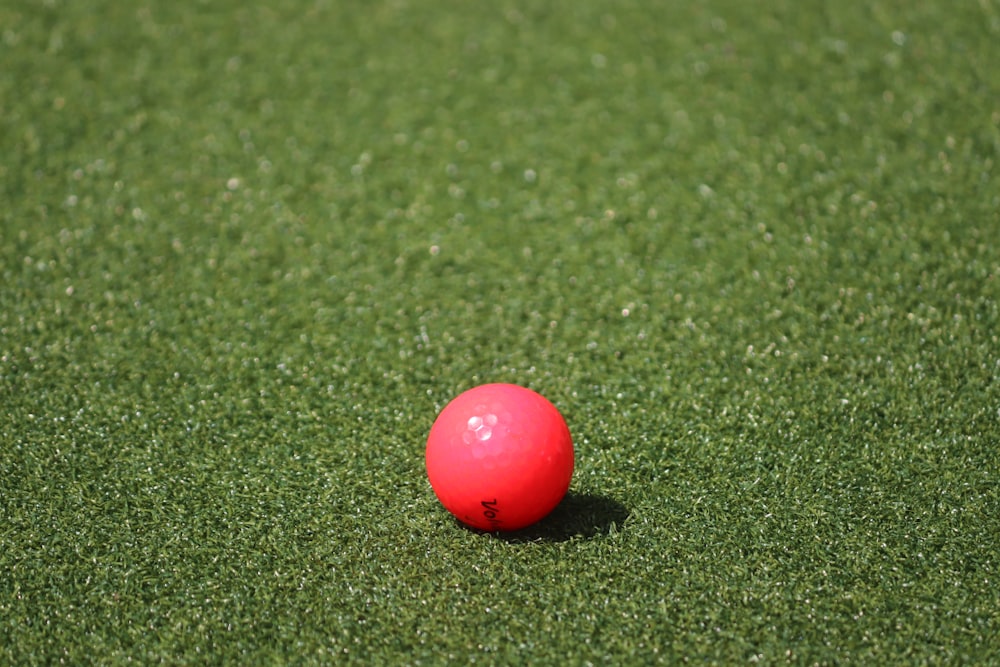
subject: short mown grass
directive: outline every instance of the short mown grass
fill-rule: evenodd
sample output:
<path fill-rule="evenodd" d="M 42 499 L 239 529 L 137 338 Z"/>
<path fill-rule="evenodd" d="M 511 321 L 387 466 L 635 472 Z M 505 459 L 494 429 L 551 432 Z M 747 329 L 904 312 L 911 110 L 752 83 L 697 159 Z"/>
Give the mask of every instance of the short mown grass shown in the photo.
<path fill-rule="evenodd" d="M 989 0 L 956 3 L 684 2 L 288 2 L 273 10 L 234 2 L 134 4 L 18 0 L 0 9 L 0 663 L 83 663 L 632 664 L 701 662 L 987 664 L 1000 662 L 1000 522 L 1000 244 L 1000 6 Z M 547 520 L 521 533 L 499 537 L 462 529 L 436 501 L 423 472 L 423 442 L 437 412 L 462 389 L 499 380 L 538 389 L 562 410 L 576 439 L 577 468 L 569 497 Z"/>

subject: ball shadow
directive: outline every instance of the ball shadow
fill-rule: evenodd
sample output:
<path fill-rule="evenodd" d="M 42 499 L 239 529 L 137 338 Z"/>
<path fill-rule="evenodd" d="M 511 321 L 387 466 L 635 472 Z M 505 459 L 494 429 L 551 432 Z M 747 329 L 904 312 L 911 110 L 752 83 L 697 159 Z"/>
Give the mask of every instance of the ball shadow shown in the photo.
<path fill-rule="evenodd" d="M 458 522 L 462 526 L 471 531 L 486 534 L 511 543 L 536 542 L 561 542 L 576 538 L 591 538 L 601 535 L 606 535 L 621 527 L 630 514 L 629 510 L 621 503 L 609 497 L 590 493 L 578 493 L 570 491 L 550 514 L 537 523 L 521 530 L 508 532 L 488 532 L 475 529 Z"/>

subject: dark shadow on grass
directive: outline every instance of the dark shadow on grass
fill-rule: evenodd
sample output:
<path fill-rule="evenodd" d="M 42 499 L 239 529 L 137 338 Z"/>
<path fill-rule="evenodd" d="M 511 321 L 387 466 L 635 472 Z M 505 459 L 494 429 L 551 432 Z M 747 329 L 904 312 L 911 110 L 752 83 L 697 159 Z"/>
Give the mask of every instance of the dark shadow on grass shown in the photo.
<path fill-rule="evenodd" d="M 496 533 L 487 533 L 458 523 L 470 531 L 486 534 L 511 543 L 534 542 L 561 542 L 576 538 L 591 538 L 609 533 L 620 528 L 631 513 L 623 504 L 609 497 L 595 494 L 568 492 L 559 505 L 546 517 L 539 522 L 519 531 Z"/>

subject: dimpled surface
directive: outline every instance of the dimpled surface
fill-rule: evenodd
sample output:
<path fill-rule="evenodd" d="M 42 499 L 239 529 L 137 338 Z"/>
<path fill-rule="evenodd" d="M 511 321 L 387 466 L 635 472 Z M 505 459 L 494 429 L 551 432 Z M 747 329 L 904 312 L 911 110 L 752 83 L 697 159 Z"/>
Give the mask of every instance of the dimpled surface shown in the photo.
<path fill-rule="evenodd" d="M 441 503 L 463 523 L 482 530 L 495 531 L 517 530 L 535 523 L 554 509 L 568 489 L 574 466 L 574 454 L 571 436 L 564 419 L 552 403 L 534 391 L 512 384 L 487 384 L 468 390 L 451 401 L 441 412 L 432 426 L 427 442 L 426 462 L 429 481 Z"/>

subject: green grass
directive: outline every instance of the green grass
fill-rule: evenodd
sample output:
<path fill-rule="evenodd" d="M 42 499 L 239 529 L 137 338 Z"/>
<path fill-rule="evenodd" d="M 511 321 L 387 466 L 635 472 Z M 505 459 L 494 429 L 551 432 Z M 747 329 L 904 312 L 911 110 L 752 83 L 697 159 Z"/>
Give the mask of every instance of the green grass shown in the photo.
<path fill-rule="evenodd" d="M 685 0 L 681 2 L 287 2 L 272 10 L 234 2 L 144 4 L 14 0 L 0 9 L 0 663 L 355 663 L 359 664 L 902 663 L 1000 664 L 1000 178 L 1000 6 L 995 1 L 832 3 Z M 518 382 L 542 392 L 564 412 L 578 447 L 572 493 L 550 518 L 524 533 L 502 538 L 461 529 L 436 501 L 423 472 L 423 441 L 438 410 L 461 390 L 486 381 Z"/>

